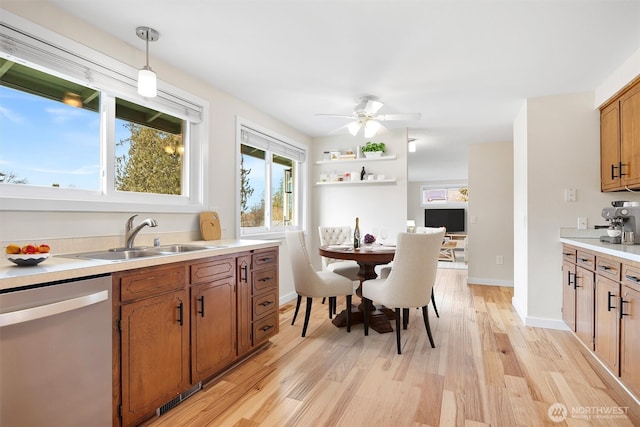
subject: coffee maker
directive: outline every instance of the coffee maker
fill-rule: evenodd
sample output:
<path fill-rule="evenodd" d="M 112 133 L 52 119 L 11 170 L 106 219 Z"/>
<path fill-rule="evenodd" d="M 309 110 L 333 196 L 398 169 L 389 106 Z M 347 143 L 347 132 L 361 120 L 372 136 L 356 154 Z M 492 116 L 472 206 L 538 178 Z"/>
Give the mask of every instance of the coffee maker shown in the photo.
<path fill-rule="evenodd" d="M 623 242 L 623 236 L 627 236 L 631 232 L 633 236 L 633 244 L 637 244 L 640 243 L 640 231 L 638 228 L 640 225 L 640 206 L 624 206 L 620 207 L 608 207 L 602 209 L 602 217 L 609 221 L 610 227 L 621 231 L 620 235 L 614 236 L 606 235 L 600 237 L 600 241 L 603 242 L 618 244 Z"/>

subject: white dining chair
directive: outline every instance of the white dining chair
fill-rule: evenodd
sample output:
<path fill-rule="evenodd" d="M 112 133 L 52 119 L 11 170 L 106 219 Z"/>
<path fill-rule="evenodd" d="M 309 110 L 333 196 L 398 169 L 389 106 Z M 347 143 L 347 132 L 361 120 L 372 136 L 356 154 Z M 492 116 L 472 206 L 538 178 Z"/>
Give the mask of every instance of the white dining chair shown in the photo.
<path fill-rule="evenodd" d="M 415 234 L 425 234 L 436 233 L 442 231 L 446 234 L 446 228 L 442 227 L 430 227 L 418 226 L 415 230 Z M 382 279 L 386 278 L 390 273 L 393 267 L 393 260 L 391 263 L 385 264 L 379 267 L 377 271 L 378 277 Z M 431 293 L 431 301 L 436 315 L 439 319 L 439 313 L 437 307 L 433 287 Z"/>
<path fill-rule="evenodd" d="M 353 237 L 351 234 L 351 227 L 347 226 L 319 226 L 318 229 L 321 246 L 334 245 L 350 245 Z M 322 262 L 323 270 L 331 271 L 355 281 L 359 281 L 358 272 L 360 267 L 357 262 L 350 260 L 339 260 L 322 256 Z"/>
<path fill-rule="evenodd" d="M 347 331 L 350 332 L 351 320 L 351 306 L 354 290 L 353 281 L 336 273 L 329 271 L 316 271 L 312 264 L 305 243 L 303 231 L 285 231 L 285 238 L 289 253 L 297 299 L 294 315 L 291 324 L 294 325 L 300 306 L 302 297 L 306 297 L 306 309 L 302 337 L 305 337 L 311 312 L 313 298 L 320 297 L 324 298 L 328 297 L 333 302 L 337 296 L 345 296 L 347 309 Z M 329 303 L 329 317 L 332 317 L 332 304 Z"/>
<path fill-rule="evenodd" d="M 431 346 L 435 348 L 428 318 L 428 306 L 436 276 L 439 251 L 445 231 L 441 230 L 436 232 L 426 234 L 406 233 L 399 233 L 393 268 L 386 279 L 379 279 L 367 280 L 362 283 L 362 292 L 364 311 L 364 326 L 365 336 L 369 334 L 368 310 L 372 301 L 390 308 L 395 308 L 396 322 L 397 352 L 401 355 L 401 336 L 400 332 L 401 310 L 404 315 L 404 327 L 406 328 L 408 317 L 408 309 L 414 307 L 421 307 L 425 326 Z"/>

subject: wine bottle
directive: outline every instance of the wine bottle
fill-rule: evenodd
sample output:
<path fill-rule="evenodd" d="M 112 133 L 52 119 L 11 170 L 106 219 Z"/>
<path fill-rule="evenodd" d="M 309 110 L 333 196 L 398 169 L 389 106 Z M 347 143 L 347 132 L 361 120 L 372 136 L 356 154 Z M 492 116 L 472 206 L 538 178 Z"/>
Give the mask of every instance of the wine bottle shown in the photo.
<path fill-rule="evenodd" d="M 354 232 L 354 249 L 356 249 L 360 247 L 360 234 L 359 223 L 359 219 L 360 218 L 356 217 L 356 220 Z"/>

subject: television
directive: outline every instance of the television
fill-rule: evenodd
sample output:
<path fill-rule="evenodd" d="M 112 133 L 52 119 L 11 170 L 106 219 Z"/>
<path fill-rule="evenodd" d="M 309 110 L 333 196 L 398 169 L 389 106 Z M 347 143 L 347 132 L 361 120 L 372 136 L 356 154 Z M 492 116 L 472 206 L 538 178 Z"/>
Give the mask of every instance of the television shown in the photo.
<path fill-rule="evenodd" d="M 447 232 L 465 232 L 465 208 L 429 208 L 425 210 L 424 223 L 425 227 L 446 227 Z"/>

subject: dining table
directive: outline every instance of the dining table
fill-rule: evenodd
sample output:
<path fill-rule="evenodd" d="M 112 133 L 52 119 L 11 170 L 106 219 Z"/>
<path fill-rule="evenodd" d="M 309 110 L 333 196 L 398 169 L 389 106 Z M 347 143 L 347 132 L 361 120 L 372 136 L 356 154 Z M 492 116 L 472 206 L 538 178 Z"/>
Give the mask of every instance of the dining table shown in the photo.
<path fill-rule="evenodd" d="M 361 297 L 361 303 L 347 308 L 337 315 L 332 321 L 335 326 L 340 327 L 346 327 L 346 310 L 351 310 L 351 324 L 364 323 L 364 305 L 365 301 L 362 297 L 362 288 L 364 281 L 377 278 L 377 274 L 375 271 L 375 266 L 387 264 L 392 261 L 395 255 L 395 246 L 389 245 L 365 245 L 359 248 L 347 245 L 327 245 L 319 247 L 319 254 L 324 257 L 343 260 L 352 260 L 357 262 L 360 268 L 358 274 L 360 283 L 356 291 L 357 296 Z M 371 328 L 379 333 L 387 333 L 393 331 L 390 321 L 395 319 L 395 312 L 383 306 L 376 306 L 369 301 L 370 306 L 368 311 L 369 315 L 369 324 Z"/>

